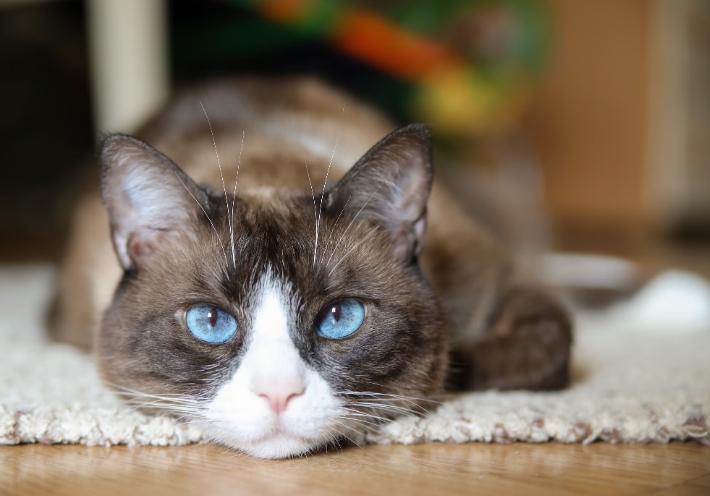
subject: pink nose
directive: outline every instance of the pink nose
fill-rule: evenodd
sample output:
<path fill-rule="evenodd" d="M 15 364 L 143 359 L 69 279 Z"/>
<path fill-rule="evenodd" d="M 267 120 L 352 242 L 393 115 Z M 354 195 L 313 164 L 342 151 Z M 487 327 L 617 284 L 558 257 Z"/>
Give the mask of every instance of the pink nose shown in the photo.
<path fill-rule="evenodd" d="M 305 390 L 304 384 L 300 380 L 291 382 L 259 382 L 251 389 L 255 394 L 266 399 L 269 405 L 270 409 L 278 415 L 286 410 L 290 401 L 294 398 L 303 394 Z"/>

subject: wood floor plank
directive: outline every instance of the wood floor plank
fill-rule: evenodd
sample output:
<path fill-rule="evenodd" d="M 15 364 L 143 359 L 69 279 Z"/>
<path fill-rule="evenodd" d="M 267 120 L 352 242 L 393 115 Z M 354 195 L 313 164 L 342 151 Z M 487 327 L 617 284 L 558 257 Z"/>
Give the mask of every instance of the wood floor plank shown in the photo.
<path fill-rule="evenodd" d="M 710 474 L 702 477 L 688 481 L 684 483 L 665 489 L 654 494 L 654 496 L 706 496 L 710 495 Z"/>
<path fill-rule="evenodd" d="M 134 496 L 151 495 L 218 495 L 323 494 L 362 495 L 501 494 L 551 495 L 574 494 L 635 495 L 674 494 L 673 490 L 710 494 L 710 449 L 704 446 L 679 444 L 661 445 L 618 446 L 600 443 L 589 446 L 553 444 L 474 445 L 371 446 L 321 454 L 305 458 L 283 461 L 256 460 L 218 447 L 196 446 L 177 448 L 152 448 L 56 446 L 32 445 L 0 448 L 0 494 L 48 495 L 121 494 Z"/>

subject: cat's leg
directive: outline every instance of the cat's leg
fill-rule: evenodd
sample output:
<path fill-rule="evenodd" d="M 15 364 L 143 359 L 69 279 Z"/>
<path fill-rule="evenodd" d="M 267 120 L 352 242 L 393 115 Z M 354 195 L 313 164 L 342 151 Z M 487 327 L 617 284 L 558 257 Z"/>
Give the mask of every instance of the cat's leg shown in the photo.
<path fill-rule="evenodd" d="M 554 298 L 537 289 L 517 288 L 506 291 L 493 314 L 487 331 L 476 339 L 454 343 L 452 350 L 452 384 L 462 389 L 518 389 L 547 390 L 565 388 L 569 381 L 569 365 L 572 340 L 572 325 L 567 313 Z"/>
<path fill-rule="evenodd" d="M 571 340 L 571 322 L 566 311 L 553 296 L 547 294 L 528 276 L 523 275 L 510 255 L 511 247 L 503 246 L 472 221 L 440 186 L 435 185 L 430 204 L 429 230 L 421 260 L 422 267 L 439 296 L 450 320 L 452 360 L 452 387 L 468 389 L 557 389 L 567 386 Z"/>
<path fill-rule="evenodd" d="M 71 234 L 59 275 L 59 289 L 52 306 L 48 320 L 48 325 L 51 338 L 56 341 L 71 344 L 87 351 L 92 348 L 94 333 L 99 323 L 101 313 L 108 305 L 121 275 L 121 271 L 115 258 L 109 235 L 108 222 L 101 200 L 96 192 L 84 194 L 80 199 L 74 214 Z"/>

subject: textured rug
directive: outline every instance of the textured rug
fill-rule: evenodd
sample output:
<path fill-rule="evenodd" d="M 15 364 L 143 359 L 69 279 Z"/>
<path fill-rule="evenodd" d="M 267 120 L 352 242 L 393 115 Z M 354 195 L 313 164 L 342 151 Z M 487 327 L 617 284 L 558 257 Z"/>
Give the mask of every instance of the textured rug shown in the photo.
<path fill-rule="evenodd" d="M 568 443 L 602 441 L 621 443 L 690 440 L 710 444 L 709 424 L 710 410 L 710 328 L 682 319 L 698 309 L 688 304 L 699 295 L 704 298 L 709 289 L 699 282 L 691 296 L 675 292 L 678 301 L 667 307 L 680 318 L 674 320 L 651 314 L 650 324 L 625 314 L 626 308 L 596 315 L 579 315 L 573 362 L 574 380 L 571 388 L 557 393 L 491 392 L 468 394 L 452 399 L 424 418 L 403 418 L 370 435 L 370 442 L 381 443 L 556 441 Z M 90 358 L 69 347 L 46 341 L 43 315 L 53 290 L 55 275 L 51 266 L 0 267 L 0 444 L 39 443 L 72 443 L 90 445 L 181 445 L 201 441 L 200 430 L 167 417 L 148 417 L 127 407 L 102 386 Z M 645 303 L 653 309 L 659 308 L 652 296 Z"/>

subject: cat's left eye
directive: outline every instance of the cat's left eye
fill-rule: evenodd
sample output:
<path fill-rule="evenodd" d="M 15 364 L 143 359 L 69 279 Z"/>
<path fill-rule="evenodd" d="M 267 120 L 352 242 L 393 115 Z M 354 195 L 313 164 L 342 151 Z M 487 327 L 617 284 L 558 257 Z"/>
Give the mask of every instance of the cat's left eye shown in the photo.
<path fill-rule="evenodd" d="M 365 318 L 365 308 L 362 302 L 355 299 L 350 298 L 333 302 L 322 309 L 316 318 L 315 323 L 315 327 L 318 335 L 322 337 L 333 339 L 340 339 L 348 336 L 352 334 L 360 328 Z"/>
<path fill-rule="evenodd" d="M 185 322 L 188 328 L 197 339 L 213 344 L 224 343 L 230 340 L 235 334 L 237 330 L 237 324 L 236 320 L 232 315 L 218 307 L 206 304 L 198 304 L 188 309 L 185 315 Z"/>

